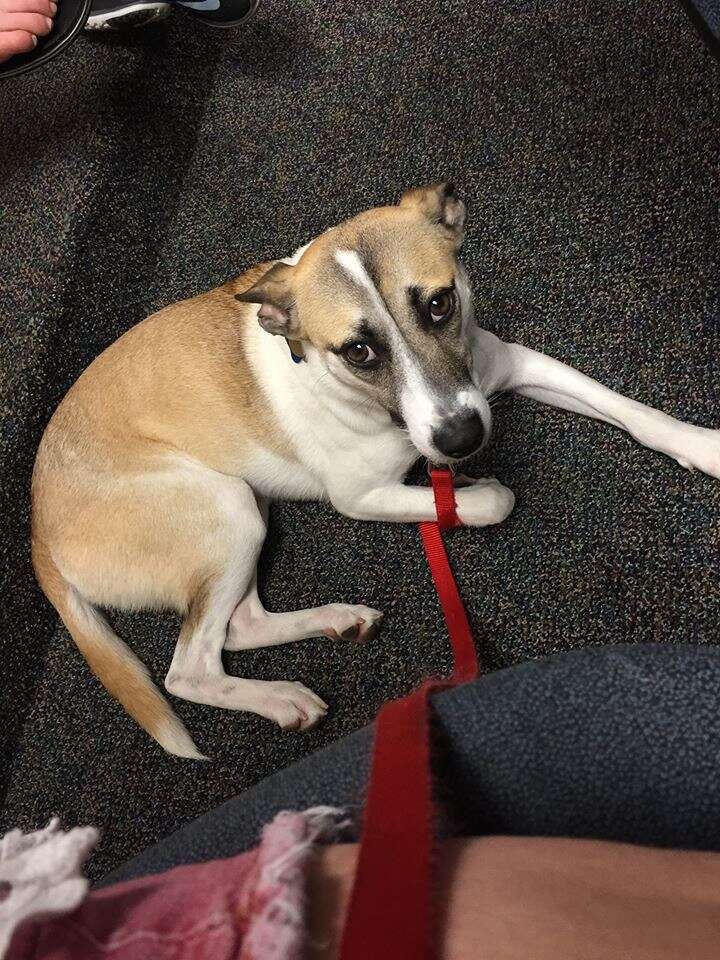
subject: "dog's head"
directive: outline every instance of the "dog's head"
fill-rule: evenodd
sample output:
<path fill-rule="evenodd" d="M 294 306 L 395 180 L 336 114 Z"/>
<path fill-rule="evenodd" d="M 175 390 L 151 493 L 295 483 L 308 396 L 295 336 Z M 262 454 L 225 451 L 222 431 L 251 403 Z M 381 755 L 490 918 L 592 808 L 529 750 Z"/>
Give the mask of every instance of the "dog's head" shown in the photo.
<path fill-rule="evenodd" d="M 241 301 L 260 304 L 258 320 L 267 331 L 303 343 L 309 360 L 321 362 L 332 376 L 380 404 L 398 424 L 405 426 L 415 447 L 432 461 L 443 462 L 464 458 L 479 448 L 489 433 L 491 421 L 488 403 L 471 381 L 469 370 L 470 354 L 466 331 L 473 318 L 469 287 L 456 255 L 464 234 L 465 208 L 450 185 L 446 183 L 404 193 L 399 205 L 371 209 L 330 230 L 311 243 L 296 265 L 276 264 L 251 289 L 237 295 Z"/>

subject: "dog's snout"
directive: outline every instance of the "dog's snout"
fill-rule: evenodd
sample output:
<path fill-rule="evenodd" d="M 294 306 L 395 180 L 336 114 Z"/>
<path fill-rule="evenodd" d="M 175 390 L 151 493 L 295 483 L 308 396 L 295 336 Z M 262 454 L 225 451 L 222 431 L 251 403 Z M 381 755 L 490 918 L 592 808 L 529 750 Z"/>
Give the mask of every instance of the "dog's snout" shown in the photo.
<path fill-rule="evenodd" d="M 470 455 L 480 447 L 485 437 L 485 430 L 482 419 L 476 411 L 466 410 L 445 419 L 433 434 L 433 443 L 441 453 L 454 459 L 461 459 Z"/>

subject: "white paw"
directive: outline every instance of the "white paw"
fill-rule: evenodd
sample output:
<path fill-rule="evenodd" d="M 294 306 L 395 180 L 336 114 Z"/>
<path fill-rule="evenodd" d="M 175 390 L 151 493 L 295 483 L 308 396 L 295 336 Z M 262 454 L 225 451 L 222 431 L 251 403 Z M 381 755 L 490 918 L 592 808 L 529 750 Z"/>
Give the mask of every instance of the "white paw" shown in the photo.
<path fill-rule="evenodd" d="M 694 428 L 692 437 L 685 447 L 682 455 L 675 458 L 681 466 L 693 472 L 697 470 L 720 480 L 720 430 L 714 430 L 703 428 Z"/>
<path fill-rule="evenodd" d="M 500 523 L 511 513 L 515 503 L 515 497 L 511 490 L 501 484 L 495 478 L 485 478 L 473 481 L 470 486 L 464 486 L 456 491 L 457 514 L 461 521 L 468 526 L 482 526 Z M 463 478 L 467 481 L 471 478 Z"/>
<path fill-rule="evenodd" d="M 332 639 L 342 639 L 358 641 L 370 640 L 377 632 L 384 613 L 362 605 L 330 604 L 324 608 L 328 614 L 327 626 L 322 635 Z"/>
<path fill-rule="evenodd" d="M 281 681 L 263 682 L 263 691 L 257 709 L 257 713 L 277 723 L 283 730 L 308 730 L 315 726 L 326 714 L 328 705 L 312 691 L 299 682 Z"/>

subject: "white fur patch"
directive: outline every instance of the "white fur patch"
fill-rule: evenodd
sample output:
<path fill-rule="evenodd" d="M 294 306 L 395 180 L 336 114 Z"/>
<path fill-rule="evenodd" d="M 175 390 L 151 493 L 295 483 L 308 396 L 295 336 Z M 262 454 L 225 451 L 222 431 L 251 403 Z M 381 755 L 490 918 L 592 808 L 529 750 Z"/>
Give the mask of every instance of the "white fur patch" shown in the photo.
<path fill-rule="evenodd" d="M 400 397 L 400 408 L 411 438 L 414 444 L 425 456 L 433 457 L 435 450 L 431 435 L 440 421 L 437 405 L 438 399 L 434 391 L 423 375 L 419 365 L 398 332 L 393 339 L 393 349 L 400 362 L 403 371 L 404 385 Z"/>
<path fill-rule="evenodd" d="M 337 250 L 335 253 L 335 260 L 349 277 L 356 283 L 370 294 L 372 298 L 381 308 L 383 313 L 387 316 L 387 310 L 377 289 L 368 274 L 357 252 L 352 250 Z"/>
<path fill-rule="evenodd" d="M 358 283 L 363 286 L 371 286 L 369 277 L 356 251 L 342 249 L 335 252 L 335 260 L 345 271 L 349 275 Z"/>
<path fill-rule="evenodd" d="M 297 264 L 306 250 L 310 247 L 314 240 L 312 240 L 307 243 L 295 251 L 291 256 L 284 258 L 279 262 L 293 266 Z"/>

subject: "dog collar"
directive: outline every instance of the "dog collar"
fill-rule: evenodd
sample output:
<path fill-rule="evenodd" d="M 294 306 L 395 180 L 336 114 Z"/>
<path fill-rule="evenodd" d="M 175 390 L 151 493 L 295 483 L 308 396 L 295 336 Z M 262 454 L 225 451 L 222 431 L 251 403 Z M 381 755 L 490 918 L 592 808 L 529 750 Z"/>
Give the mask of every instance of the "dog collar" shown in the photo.
<path fill-rule="evenodd" d="M 292 360 L 296 363 L 300 363 L 306 359 L 304 349 L 302 343 L 299 341 L 286 338 L 286 342 L 288 346 Z"/>

